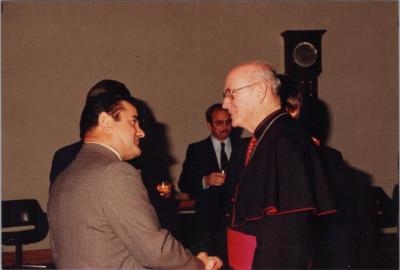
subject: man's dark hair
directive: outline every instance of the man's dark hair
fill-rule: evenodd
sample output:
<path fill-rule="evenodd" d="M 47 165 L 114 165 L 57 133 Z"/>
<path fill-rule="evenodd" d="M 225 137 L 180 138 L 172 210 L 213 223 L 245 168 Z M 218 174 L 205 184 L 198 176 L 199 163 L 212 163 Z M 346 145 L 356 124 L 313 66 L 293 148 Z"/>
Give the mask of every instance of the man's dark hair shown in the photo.
<path fill-rule="evenodd" d="M 129 90 L 124 84 L 120 82 L 115 80 L 106 79 L 98 82 L 90 89 L 87 95 L 86 99 L 86 103 L 92 98 L 97 96 L 101 94 L 108 94 L 106 93 L 117 95 L 129 97 L 131 94 Z"/>
<path fill-rule="evenodd" d="M 103 93 L 90 98 L 87 102 L 83 110 L 81 115 L 80 126 L 80 138 L 83 140 L 86 134 L 98 125 L 98 118 L 101 112 L 104 112 L 112 116 L 114 120 L 119 120 L 119 115 L 121 111 L 122 107 L 121 101 L 125 101 L 131 104 L 137 108 L 137 103 L 135 99 L 129 96 L 125 96 L 117 95 L 113 93 Z"/>
<path fill-rule="evenodd" d="M 301 107 L 302 100 L 300 88 L 298 87 L 293 79 L 288 76 L 283 74 L 280 74 L 277 76 L 281 83 L 278 89 L 278 93 L 280 97 L 281 101 L 281 107 L 290 111 L 294 111 L 297 107 Z"/>
<path fill-rule="evenodd" d="M 225 111 L 227 110 L 223 108 L 221 103 L 218 103 L 211 105 L 207 110 L 205 114 L 206 118 L 206 121 L 211 124 L 212 124 L 212 116 L 214 112 L 215 111 L 220 110 Z"/>

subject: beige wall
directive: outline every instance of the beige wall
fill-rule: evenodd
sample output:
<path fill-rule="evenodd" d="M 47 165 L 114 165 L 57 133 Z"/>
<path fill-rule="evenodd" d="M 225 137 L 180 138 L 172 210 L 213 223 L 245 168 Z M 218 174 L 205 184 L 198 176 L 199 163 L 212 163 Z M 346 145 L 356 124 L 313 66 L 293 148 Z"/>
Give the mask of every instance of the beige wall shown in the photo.
<path fill-rule="evenodd" d="M 233 2 L 127 2 L 90 2 L 86 1 L 56 2 L 25 1 L 21 2 L 3 2 L 2 29 L 2 199 L 37 198 L 45 208 L 48 196 L 48 177 L 52 156 L 55 150 L 78 139 L 78 123 L 86 92 L 98 79 L 111 78 L 124 82 L 136 96 L 146 101 L 152 109 L 158 121 L 167 125 L 172 155 L 178 162 L 170 168 L 174 179 L 178 178 L 188 143 L 201 139 L 207 135 L 203 114 L 208 105 L 220 100 L 224 76 L 228 69 L 239 62 L 251 59 L 266 59 L 280 72 L 284 72 L 283 40 L 279 34 L 286 30 L 327 29 L 323 39 L 323 71 L 319 80 L 319 96 L 329 105 L 332 116 L 332 132 L 329 144 L 342 151 L 345 158 L 354 166 L 372 175 L 375 185 L 381 186 L 390 194 L 398 178 L 398 12 L 397 2 L 342 2 L 281 1 Z M 27 248 L 47 248 L 49 242 L 45 241 Z"/>

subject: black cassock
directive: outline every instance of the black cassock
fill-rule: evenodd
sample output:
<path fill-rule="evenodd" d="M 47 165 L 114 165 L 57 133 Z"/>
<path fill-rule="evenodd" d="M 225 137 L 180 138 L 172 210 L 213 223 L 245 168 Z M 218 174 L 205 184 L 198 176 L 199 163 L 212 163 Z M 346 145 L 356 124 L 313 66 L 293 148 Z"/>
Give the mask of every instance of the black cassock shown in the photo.
<path fill-rule="evenodd" d="M 235 174 L 235 170 L 230 171 L 229 180 L 236 183 L 232 196 L 230 229 L 255 237 L 256 243 L 252 265 L 252 269 L 303 268 L 308 268 L 312 266 L 314 244 L 317 240 L 315 219 L 320 215 L 335 213 L 335 208 L 332 201 L 325 173 L 318 156 L 316 147 L 309 137 L 304 133 L 295 120 L 282 110 L 278 110 L 271 114 L 262 121 L 255 131 L 254 136 L 258 141 L 248 165 L 244 167 L 240 175 Z M 231 248 L 238 249 L 238 247 L 228 247 Z"/>

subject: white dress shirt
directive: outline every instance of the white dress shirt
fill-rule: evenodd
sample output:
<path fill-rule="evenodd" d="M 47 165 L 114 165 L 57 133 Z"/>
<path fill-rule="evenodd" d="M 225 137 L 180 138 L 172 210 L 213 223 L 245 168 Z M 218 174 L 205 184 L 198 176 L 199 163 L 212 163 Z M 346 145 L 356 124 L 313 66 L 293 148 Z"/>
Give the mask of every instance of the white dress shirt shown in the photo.
<path fill-rule="evenodd" d="M 225 139 L 225 140 L 221 142 L 221 141 L 211 136 L 212 146 L 213 144 L 214 151 L 216 155 L 219 167 L 221 168 L 221 143 L 225 143 L 225 145 L 224 149 L 229 161 L 231 154 L 232 150 L 232 146 L 231 141 L 229 137 Z M 205 183 L 205 177 L 207 176 L 203 176 L 202 183 L 203 189 L 206 189 L 210 187 Z"/>
<path fill-rule="evenodd" d="M 212 136 L 211 135 L 211 139 L 213 146 L 214 150 L 216 154 L 219 166 L 221 169 L 221 143 L 225 143 L 225 145 L 224 149 L 229 161 L 231 155 L 232 149 L 231 141 L 229 137 L 227 138 L 223 141 L 222 142 Z"/>

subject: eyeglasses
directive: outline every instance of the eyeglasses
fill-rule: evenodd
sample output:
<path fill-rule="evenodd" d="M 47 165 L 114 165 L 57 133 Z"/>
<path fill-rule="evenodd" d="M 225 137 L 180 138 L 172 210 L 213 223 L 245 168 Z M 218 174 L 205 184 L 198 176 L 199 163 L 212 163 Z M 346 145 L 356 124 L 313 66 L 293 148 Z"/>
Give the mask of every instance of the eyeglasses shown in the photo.
<path fill-rule="evenodd" d="M 255 85 L 261 82 L 259 81 L 252 83 L 245 86 L 233 89 L 229 88 L 225 89 L 222 94 L 223 98 L 225 98 L 227 97 L 232 99 L 235 93 L 237 92 L 245 89 Z"/>
<path fill-rule="evenodd" d="M 220 126 L 227 125 L 225 126 L 231 125 L 232 121 L 233 120 L 230 119 L 226 120 L 216 120 L 211 123 L 214 123 L 212 124 L 216 126 Z"/>

